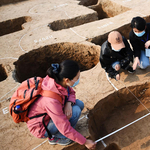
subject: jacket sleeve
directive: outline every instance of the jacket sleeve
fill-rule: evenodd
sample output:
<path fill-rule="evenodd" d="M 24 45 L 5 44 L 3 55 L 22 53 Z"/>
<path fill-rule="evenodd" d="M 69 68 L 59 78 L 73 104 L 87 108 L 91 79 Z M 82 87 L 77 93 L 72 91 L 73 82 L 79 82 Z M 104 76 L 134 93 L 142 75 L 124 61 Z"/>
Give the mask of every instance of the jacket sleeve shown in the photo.
<path fill-rule="evenodd" d="M 133 62 L 133 51 L 132 51 L 130 46 L 127 40 L 125 40 L 127 39 L 123 37 L 123 40 L 125 44 L 126 50 L 126 55 L 125 59 L 126 59 Z"/>
<path fill-rule="evenodd" d="M 82 145 L 86 142 L 86 138 L 74 129 L 71 125 L 65 114 L 63 113 L 63 109 L 61 103 L 57 100 L 49 98 L 47 99 L 49 99 L 45 107 L 47 113 L 51 118 L 53 121 L 55 125 L 59 131 L 61 133 L 68 138 Z"/>
<path fill-rule="evenodd" d="M 141 50 L 139 45 L 139 41 L 137 40 L 136 39 L 133 34 L 134 34 L 132 30 L 129 35 L 129 39 L 131 44 L 133 48 L 133 53 L 135 58 L 136 57 L 140 58 L 140 56 Z"/>
<path fill-rule="evenodd" d="M 104 45 L 103 44 L 101 48 L 100 59 L 100 63 L 103 69 L 106 69 L 104 70 L 108 73 L 109 77 L 116 79 L 116 75 L 120 73 L 119 72 L 112 68 L 112 65 L 110 61 L 110 56 L 109 58 L 106 54 L 105 56 L 105 50 L 103 50 L 107 47 Z"/>
<path fill-rule="evenodd" d="M 73 88 L 69 87 L 69 92 L 68 101 L 73 103 L 73 105 L 76 101 L 75 90 L 74 92 Z"/>
<path fill-rule="evenodd" d="M 127 40 L 125 40 L 127 39 L 123 37 L 124 45 L 125 43 L 124 57 L 120 62 L 121 67 L 125 69 L 126 69 L 126 66 L 127 68 L 131 61 L 133 62 L 133 53 Z"/>

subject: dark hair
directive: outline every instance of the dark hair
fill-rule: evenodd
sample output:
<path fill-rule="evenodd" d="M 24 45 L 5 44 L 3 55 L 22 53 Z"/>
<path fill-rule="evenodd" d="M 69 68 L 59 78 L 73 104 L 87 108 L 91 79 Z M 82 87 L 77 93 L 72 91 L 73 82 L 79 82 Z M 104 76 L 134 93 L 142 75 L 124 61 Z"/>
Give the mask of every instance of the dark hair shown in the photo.
<path fill-rule="evenodd" d="M 80 69 L 78 64 L 75 61 L 71 60 L 67 60 L 63 61 L 60 65 L 58 64 L 51 64 L 53 65 L 49 68 L 48 69 L 46 73 L 49 77 L 53 78 L 56 82 L 56 83 L 60 83 L 63 79 L 63 78 L 67 78 L 71 80 L 76 76 Z"/>
<path fill-rule="evenodd" d="M 131 23 L 131 27 L 134 28 L 138 29 L 139 31 L 143 31 L 145 29 L 146 23 L 146 22 L 143 18 L 139 17 L 136 17 L 132 19 Z"/>

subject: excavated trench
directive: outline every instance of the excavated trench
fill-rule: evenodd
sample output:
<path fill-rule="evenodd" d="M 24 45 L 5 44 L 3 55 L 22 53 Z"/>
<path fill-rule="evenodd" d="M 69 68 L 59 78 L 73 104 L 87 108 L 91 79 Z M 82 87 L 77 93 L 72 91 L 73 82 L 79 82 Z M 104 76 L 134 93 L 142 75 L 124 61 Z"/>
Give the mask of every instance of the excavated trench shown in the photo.
<path fill-rule="evenodd" d="M 110 0 L 100 0 L 102 1 L 97 1 L 99 2 L 95 5 L 87 6 L 90 8 L 94 10 L 98 13 L 98 18 L 101 19 L 113 17 L 120 14 L 125 12 L 129 10 L 130 10 L 130 9 L 114 2 Z"/>
<path fill-rule="evenodd" d="M 27 22 L 31 21 L 31 17 L 27 16 L 23 16 L 25 17 L 21 17 L 14 19 L 9 20 L 1 22 L 0 23 L 0 36 L 1 36 L 15 32 L 19 31 L 23 29 L 22 25 Z"/>
<path fill-rule="evenodd" d="M 107 40 L 109 32 L 107 33 L 106 33 L 102 35 L 101 35 L 91 38 L 90 37 L 87 41 L 91 42 L 97 45 L 101 45 Z M 130 28 L 131 24 L 129 23 L 127 24 L 126 24 L 120 27 L 115 29 L 116 30 L 120 32 L 126 39 L 129 39 L 129 34 L 131 30 L 131 26 Z M 147 16 L 143 18 L 145 19 L 147 23 L 150 23 L 150 16 Z"/>
<path fill-rule="evenodd" d="M 147 109 L 134 97 L 136 96 L 149 110 L 150 106 L 150 83 L 145 83 L 145 84 L 134 86 L 129 87 L 129 91 L 126 87 L 115 92 L 100 100 L 89 113 L 89 116 L 88 125 L 91 136 L 90 138 L 94 140 L 95 141 L 115 131 L 149 113 Z M 106 149 L 99 140 L 98 144 L 97 142 L 96 150 L 125 150 L 129 149 L 136 150 L 141 150 L 146 147 L 150 146 L 149 142 L 150 140 L 147 140 L 147 137 L 149 137 L 150 133 L 149 129 L 150 125 L 150 116 L 148 116 L 131 125 L 105 139 L 104 140 L 104 141 L 107 145 Z M 76 149 L 81 150 L 87 150 L 87 148 L 78 144 L 74 144 L 72 145 L 64 148 L 63 150 L 72 150 Z M 130 93 L 132 92 L 133 94 Z M 134 94 L 135 96 L 132 95 Z"/>
<path fill-rule="evenodd" d="M 19 58 L 15 63 L 14 61 L 15 68 L 14 75 L 15 79 L 19 82 L 21 82 L 31 77 L 36 76 L 45 77 L 46 73 L 46 70 L 50 67 L 52 63 L 60 63 L 64 60 L 69 59 L 76 61 L 79 64 L 80 68 L 81 71 L 90 69 L 91 68 L 95 66 L 99 61 L 99 47 L 95 46 L 91 46 L 75 43 L 56 43 L 58 44 L 49 45 L 33 50 L 19 57 Z"/>
<path fill-rule="evenodd" d="M 6 79 L 7 78 L 7 74 L 5 69 L 3 65 L 1 63 L 0 65 L 0 82 Z"/>
<path fill-rule="evenodd" d="M 7 4 L 20 2 L 24 1 L 28 1 L 26 0 L 0 0 L 0 7 L 2 5 L 6 5 Z"/>
<path fill-rule="evenodd" d="M 80 1 L 79 4 L 80 5 L 87 6 L 96 5 L 98 1 L 99 0 L 78 0 Z"/>
<path fill-rule="evenodd" d="M 91 5 L 92 4 L 96 3 L 98 4 L 89 6 L 90 4 L 88 1 L 82 1 L 78 4 L 82 4 L 86 6 L 87 4 L 88 8 L 90 8 L 96 11 L 97 13 L 87 14 L 89 15 L 84 15 L 77 17 L 69 19 L 64 19 L 55 21 L 49 24 L 50 28 L 55 31 L 63 29 L 65 29 L 81 25 L 87 23 L 95 21 L 99 19 L 102 19 L 116 16 L 117 15 L 125 12 L 131 9 L 128 8 L 108 0 L 106 1 L 101 1 L 97 3 L 98 2 L 96 1 L 91 1 Z M 98 14 L 98 17 L 97 15 Z"/>
<path fill-rule="evenodd" d="M 61 29 L 65 29 L 81 25 L 87 23 L 92 22 L 98 20 L 97 14 L 96 12 L 91 14 L 86 15 L 82 15 L 74 18 L 66 19 L 58 20 L 53 22 L 49 24 L 50 28 L 54 31 L 61 30 Z"/>

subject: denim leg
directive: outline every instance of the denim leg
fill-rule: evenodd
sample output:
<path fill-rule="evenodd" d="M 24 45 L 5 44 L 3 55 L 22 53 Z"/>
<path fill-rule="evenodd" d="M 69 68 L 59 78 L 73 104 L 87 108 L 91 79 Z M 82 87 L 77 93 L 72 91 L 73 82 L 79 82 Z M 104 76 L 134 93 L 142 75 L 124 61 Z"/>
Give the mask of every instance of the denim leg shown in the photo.
<path fill-rule="evenodd" d="M 51 134 L 58 138 L 67 138 L 65 136 L 61 134 L 55 125 L 52 120 L 50 120 L 47 126 L 48 131 L 49 130 Z M 44 135 L 45 137 L 49 137 L 48 136 L 47 130 Z"/>
<path fill-rule="evenodd" d="M 72 106 L 72 116 L 69 121 L 70 122 L 72 127 L 75 128 L 75 124 L 76 125 L 81 114 L 81 110 L 82 111 L 84 107 L 84 103 L 81 101 L 77 99 L 76 102 L 76 104 Z M 60 138 L 67 138 L 59 132 L 52 120 L 51 119 L 47 126 L 48 129 L 52 135 L 55 135 L 55 137 Z M 47 137 L 48 137 L 48 135 L 46 131 L 44 136 Z"/>
<path fill-rule="evenodd" d="M 143 69 L 147 68 L 150 64 L 149 61 L 149 57 L 148 57 L 145 55 L 145 51 L 141 51 L 140 64 L 140 68 Z"/>
<path fill-rule="evenodd" d="M 72 108 L 72 116 L 69 121 L 70 121 L 72 127 L 75 128 L 76 125 L 81 114 L 81 110 L 79 106 L 78 105 L 74 105 Z"/>
<path fill-rule="evenodd" d="M 74 105 L 78 105 L 80 107 L 81 111 L 82 111 L 84 107 L 84 103 L 81 101 L 77 99 L 76 100 L 76 104 Z"/>

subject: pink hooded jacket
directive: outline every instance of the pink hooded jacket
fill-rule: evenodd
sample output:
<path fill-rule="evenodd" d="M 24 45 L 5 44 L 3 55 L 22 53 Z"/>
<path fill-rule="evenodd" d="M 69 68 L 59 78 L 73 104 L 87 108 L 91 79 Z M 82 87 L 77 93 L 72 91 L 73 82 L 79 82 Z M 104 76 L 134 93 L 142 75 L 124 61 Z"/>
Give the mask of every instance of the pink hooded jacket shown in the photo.
<path fill-rule="evenodd" d="M 47 125 L 51 118 L 59 131 L 65 136 L 70 139 L 82 145 L 86 142 L 86 138 L 83 136 L 78 132 L 71 126 L 69 121 L 63 111 L 64 105 L 62 105 L 58 100 L 48 97 L 42 97 L 42 96 L 32 104 L 29 110 L 28 117 L 30 117 L 40 114 L 47 112 L 45 113 L 49 114 L 45 117 L 45 124 Z M 65 96 L 68 96 L 68 93 L 66 89 L 60 85 L 55 82 L 54 79 L 53 79 L 48 76 L 46 76 L 43 81 L 42 84 L 42 89 L 45 90 L 49 90 L 54 92 L 60 95 L 61 96 L 63 100 L 63 104 L 64 104 L 65 100 Z M 46 131 L 43 125 L 42 120 L 43 117 L 40 117 L 29 120 L 27 123 L 28 128 L 32 134 L 36 137 L 40 138 L 44 137 L 44 135 Z M 75 103 L 76 98 L 75 97 L 75 91 L 71 88 L 69 88 L 69 92 L 70 92 L 68 99 L 68 101 Z"/>

